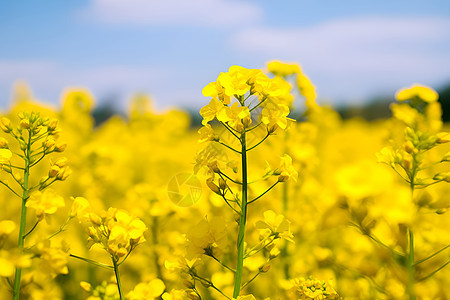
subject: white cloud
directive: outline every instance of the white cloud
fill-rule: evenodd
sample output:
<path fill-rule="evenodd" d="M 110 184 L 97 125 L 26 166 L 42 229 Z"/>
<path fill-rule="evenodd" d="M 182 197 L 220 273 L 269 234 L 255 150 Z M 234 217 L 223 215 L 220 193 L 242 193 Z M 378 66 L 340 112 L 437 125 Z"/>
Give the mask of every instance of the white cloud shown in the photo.
<path fill-rule="evenodd" d="M 122 0 L 91 0 L 88 8 L 81 12 L 81 16 L 105 23 L 122 25 L 127 24 L 143 26 L 154 25 L 181 25 L 215 27 L 222 27 L 226 26 L 252 22 L 258 20 L 262 14 L 262 10 L 257 6 L 248 2 L 231 0 Z"/>
<path fill-rule="evenodd" d="M 245 29 L 231 38 L 231 45 L 239 45 L 238 49 L 244 54 L 263 59 L 277 59 L 300 62 L 313 78 L 317 78 L 318 93 L 324 96 L 347 97 L 353 93 L 357 97 L 365 97 L 373 95 L 380 88 L 393 88 L 399 85 L 419 81 L 428 84 L 440 84 L 444 80 L 450 79 L 450 54 L 448 50 L 450 46 L 450 20 L 431 18 L 383 18 L 372 17 L 330 21 L 315 26 L 302 28 L 278 28 L 262 27 Z"/>

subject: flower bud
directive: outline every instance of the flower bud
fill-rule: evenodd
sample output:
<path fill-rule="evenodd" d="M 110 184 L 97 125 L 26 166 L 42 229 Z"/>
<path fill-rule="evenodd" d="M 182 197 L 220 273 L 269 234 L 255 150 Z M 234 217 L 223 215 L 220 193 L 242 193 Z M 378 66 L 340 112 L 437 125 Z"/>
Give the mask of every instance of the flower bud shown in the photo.
<path fill-rule="evenodd" d="M 59 180 L 63 181 L 69 177 L 71 175 L 72 171 L 68 166 L 61 168 L 59 173 L 57 174 L 56 178 Z"/>
<path fill-rule="evenodd" d="M 4 131 L 5 133 L 9 133 L 11 130 L 11 122 L 8 118 L 4 117 L 2 117 L 0 121 L 0 129 Z"/>
<path fill-rule="evenodd" d="M 19 141 L 19 145 L 21 150 L 25 150 L 27 147 L 26 142 L 21 139 L 17 140 Z"/>
<path fill-rule="evenodd" d="M 412 156 L 410 155 L 405 155 L 403 158 L 402 165 L 405 169 L 406 170 L 410 170 L 412 166 Z"/>
<path fill-rule="evenodd" d="M 100 226 L 102 222 L 102 220 L 100 216 L 98 214 L 94 213 L 89 213 L 89 218 L 91 223 L 97 226 Z"/>
<path fill-rule="evenodd" d="M 441 214 L 445 214 L 448 210 L 447 208 L 439 208 L 441 209 L 437 209 L 435 213 L 441 215 Z"/>
<path fill-rule="evenodd" d="M 191 289 L 195 287 L 195 285 L 189 280 L 185 280 L 184 279 L 183 284 L 186 288 Z"/>
<path fill-rule="evenodd" d="M 437 139 L 438 137 L 437 143 L 441 144 L 444 143 L 450 142 L 450 133 L 446 132 L 441 132 L 437 134 Z"/>
<path fill-rule="evenodd" d="M 68 161 L 69 160 L 65 157 L 63 157 L 59 159 L 53 164 L 61 168 L 66 166 Z"/>
<path fill-rule="evenodd" d="M 270 250 L 269 257 L 270 260 L 276 258 L 281 253 L 279 249 L 276 247 L 274 247 L 274 248 Z"/>
<path fill-rule="evenodd" d="M 0 165 L 3 170 L 8 173 L 11 173 L 12 171 L 10 166 L 6 165 Z"/>
<path fill-rule="evenodd" d="M 90 292 L 92 289 L 92 287 L 90 283 L 83 281 L 81 281 L 80 284 L 81 288 L 87 292 Z"/>
<path fill-rule="evenodd" d="M 51 131 L 55 130 L 57 128 L 58 120 L 56 119 L 52 119 L 51 121 L 50 119 L 48 126 L 48 130 Z"/>
<path fill-rule="evenodd" d="M 288 175 L 280 174 L 278 178 L 278 182 L 285 182 L 289 180 L 289 176 Z"/>
<path fill-rule="evenodd" d="M 220 188 L 213 182 L 211 178 L 207 180 L 207 185 L 211 190 L 212 191 L 217 194 L 220 195 L 222 195 Z"/>
<path fill-rule="evenodd" d="M 54 139 L 53 138 L 49 138 L 45 141 L 44 146 L 45 148 L 53 150 L 52 148 L 54 147 L 56 143 Z"/>
<path fill-rule="evenodd" d="M 30 127 L 30 123 L 28 119 L 22 119 L 20 122 L 20 126 L 24 129 L 29 129 Z"/>
<path fill-rule="evenodd" d="M 439 181 L 443 181 L 450 182 L 450 172 L 446 172 L 444 173 L 439 173 L 435 175 L 434 175 L 433 179 Z"/>
<path fill-rule="evenodd" d="M 54 166 L 51 166 L 49 171 L 48 176 L 51 178 L 56 177 L 60 171 L 60 168 L 56 165 L 52 165 Z"/>
<path fill-rule="evenodd" d="M 278 128 L 279 126 L 276 124 L 273 125 L 267 128 L 269 134 L 273 134 Z"/>
<path fill-rule="evenodd" d="M 1 137 L 0 138 L 0 148 L 8 148 L 8 142 L 5 138 Z"/>
<path fill-rule="evenodd" d="M 266 264 L 260 268 L 259 271 L 262 273 L 268 272 L 270 268 L 270 265 Z"/>
<path fill-rule="evenodd" d="M 219 187 L 221 190 L 225 190 L 227 186 L 225 180 L 224 181 L 221 177 L 218 181 L 219 185 Z"/>
<path fill-rule="evenodd" d="M 88 236 L 95 241 L 97 240 L 97 231 L 94 227 L 90 226 L 89 228 L 88 226 L 87 232 Z"/>
<path fill-rule="evenodd" d="M 411 152 L 412 154 L 415 148 L 412 142 L 411 141 L 407 141 L 404 145 L 404 148 L 406 152 L 411 154 Z"/>
<path fill-rule="evenodd" d="M 249 117 L 245 117 L 247 118 L 242 119 L 242 122 L 245 128 L 248 128 L 251 123 L 251 118 Z"/>
<path fill-rule="evenodd" d="M 449 162 L 450 160 L 450 152 L 447 152 L 441 160 L 441 162 Z"/>
<path fill-rule="evenodd" d="M 65 151 L 65 150 L 67 146 L 67 144 L 65 143 L 58 143 L 57 145 L 56 143 L 55 150 L 57 152 L 61 152 Z"/>

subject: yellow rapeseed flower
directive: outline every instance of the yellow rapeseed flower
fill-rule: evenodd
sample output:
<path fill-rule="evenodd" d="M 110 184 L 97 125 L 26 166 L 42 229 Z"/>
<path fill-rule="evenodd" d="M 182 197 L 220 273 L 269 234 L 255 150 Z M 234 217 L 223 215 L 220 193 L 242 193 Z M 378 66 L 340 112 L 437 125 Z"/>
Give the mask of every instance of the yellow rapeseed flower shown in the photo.
<path fill-rule="evenodd" d="M 64 198 L 57 194 L 54 190 L 50 189 L 46 189 L 44 192 L 38 191 L 32 194 L 26 204 L 26 206 L 35 209 L 37 218 L 41 220 L 47 215 L 54 214 L 57 210 L 57 209 L 65 206 Z"/>
<path fill-rule="evenodd" d="M 422 85 L 416 84 L 415 84 L 411 86 L 410 87 L 401 89 L 397 91 L 395 96 L 398 101 L 404 101 L 416 99 L 419 99 L 423 101 L 428 103 L 435 102 L 438 100 L 438 95 L 436 91 L 430 87 Z"/>

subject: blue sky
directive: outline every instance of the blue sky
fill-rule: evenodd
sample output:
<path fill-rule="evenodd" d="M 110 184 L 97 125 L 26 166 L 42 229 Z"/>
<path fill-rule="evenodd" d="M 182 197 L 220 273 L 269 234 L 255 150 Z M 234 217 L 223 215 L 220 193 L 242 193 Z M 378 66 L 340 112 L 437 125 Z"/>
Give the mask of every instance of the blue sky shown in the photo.
<path fill-rule="evenodd" d="M 414 0 L 342 1 L 331 0 L 255 1 L 205 0 L 95 0 L 73 1 L 30 1 L 3 1 L 0 5 L 0 109 L 7 109 L 13 83 L 19 79 L 27 80 L 38 100 L 58 105 L 63 88 L 71 86 L 82 86 L 90 89 L 99 103 L 111 101 L 123 109 L 134 92 L 147 92 L 152 96 L 157 108 L 176 106 L 197 109 L 209 101 L 201 95 L 202 88 L 233 64 L 254 68 L 264 68 L 267 61 L 274 59 L 297 62 L 316 85 L 320 103 L 358 103 L 378 95 L 392 95 L 396 89 L 416 82 L 439 88 L 450 81 L 450 0 L 418 1 Z"/>

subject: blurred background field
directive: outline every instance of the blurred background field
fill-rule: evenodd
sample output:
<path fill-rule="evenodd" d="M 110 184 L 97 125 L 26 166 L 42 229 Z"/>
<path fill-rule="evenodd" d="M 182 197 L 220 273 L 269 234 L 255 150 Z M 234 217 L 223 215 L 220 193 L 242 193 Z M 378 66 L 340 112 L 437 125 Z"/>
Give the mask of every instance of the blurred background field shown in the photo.
<path fill-rule="evenodd" d="M 298 181 L 277 187 L 255 204 L 248 218 L 248 240 L 253 244 L 258 242 L 257 223 L 269 209 L 290 219 L 295 243 L 279 241 L 280 255 L 270 262 L 270 269 L 244 290 L 258 299 L 298 299 L 290 294 L 293 279 L 311 277 L 329 282 L 343 299 L 407 299 L 407 273 L 403 254 L 407 253 L 406 228 L 414 227 L 416 259 L 420 260 L 449 245 L 449 183 L 441 182 L 419 191 L 411 201 L 408 186 L 389 167 L 378 162 L 377 153 L 390 144 L 403 147 L 405 124 L 391 115 L 395 92 L 414 83 L 426 84 L 438 91 L 439 101 L 424 123 L 430 134 L 450 131 L 450 5 L 448 1 L 380 1 L 369 3 L 358 1 L 289 1 L 285 2 L 205 0 L 198 1 L 86 0 L 74 2 L 10 2 L 0 4 L 0 113 L 17 125 L 19 112 L 37 111 L 44 117 L 57 118 L 61 129 L 60 140 L 67 143 L 67 150 L 54 158 L 67 157 L 72 173 L 64 182 L 58 182 L 51 188 L 64 198 L 65 205 L 41 223 L 27 239 L 28 246 L 39 242 L 58 230 L 70 213 L 74 197 L 86 197 L 96 212 L 114 207 L 128 211 L 142 220 L 148 228 L 144 235 L 147 241 L 138 247 L 121 267 L 123 288 L 128 294 L 141 282 L 157 292 L 136 299 L 175 299 L 187 299 L 174 291 L 186 289 L 188 276 L 167 266 L 196 251 L 189 242 L 198 238 L 213 239 L 223 260 L 233 266 L 237 227 L 235 216 L 205 183 L 207 176 L 201 172 L 195 174 L 201 183 L 201 192 L 192 205 L 178 206 L 170 196 L 171 182 L 181 174 L 192 174 L 204 145 L 197 142 L 202 119 L 198 111 L 211 100 L 202 95 L 202 88 L 233 65 L 267 70 L 267 62 L 274 59 L 299 63 L 316 88 L 319 111 L 306 115 L 305 99 L 294 89 L 294 109 L 289 116 L 297 120 L 288 133 L 273 136 L 248 159 L 253 180 L 265 172 L 266 163 L 275 165 L 283 153 L 289 153 L 299 174 Z M 86 226 L 75 219 L 51 243 L 66 253 L 58 265 L 34 259 L 31 266 L 25 268 L 23 299 L 87 299 L 95 289 L 107 293 L 99 299 L 118 299 L 113 272 L 69 257 L 68 252 L 108 264 L 108 256 L 97 246 L 88 251 Z M 415 290 L 418 299 L 450 299 L 450 267 L 445 267 L 430 278 L 426 276 L 448 262 L 448 249 L 417 266 Z M 233 287 L 233 276 L 204 254 L 197 270 L 229 295 Z M 11 220 L 19 224 L 20 204 L 5 187 L 0 186 L 0 220 Z M 11 261 L 19 232 L 16 227 L 11 233 L 0 232 L 0 262 Z M 424 160 L 427 164 L 442 160 L 450 151 L 448 143 L 432 148 Z M 269 254 L 263 251 L 244 266 L 247 276 L 258 271 Z M 32 170 L 31 182 L 36 183 L 47 174 L 51 161 L 46 158 Z M 432 166 L 423 172 L 426 178 L 449 171 L 448 162 Z M 1 267 L 0 299 L 9 299 L 11 290 Z M 203 299 L 222 299 L 219 293 L 199 285 Z M 250 193 L 258 195 L 268 188 L 266 181 L 254 185 Z M 36 217 L 30 209 L 27 226 L 32 226 Z M 18 148 L 13 139 L 1 132 L 13 149 Z M 233 153 L 224 153 L 224 161 L 235 161 Z M 83 289 L 79 282 L 90 282 L 92 289 Z M 1 180 L 8 180 L 8 174 L 2 171 Z M 191 193 L 190 187 L 183 187 L 182 193 Z M 60 274 L 66 264 L 69 273 Z M 159 278 L 164 287 L 155 285 Z"/>

